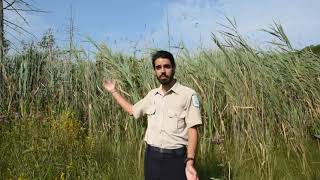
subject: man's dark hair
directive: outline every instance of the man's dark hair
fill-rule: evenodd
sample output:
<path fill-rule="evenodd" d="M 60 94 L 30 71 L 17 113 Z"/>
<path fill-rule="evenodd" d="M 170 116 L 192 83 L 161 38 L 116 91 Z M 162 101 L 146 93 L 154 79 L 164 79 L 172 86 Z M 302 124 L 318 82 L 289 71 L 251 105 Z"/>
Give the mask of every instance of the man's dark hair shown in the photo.
<path fill-rule="evenodd" d="M 162 50 L 158 50 L 160 51 L 156 51 L 152 56 L 152 63 L 154 70 L 155 68 L 155 60 L 159 58 L 164 58 L 169 59 L 172 66 L 174 69 L 176 66 L 175 61 L 173 56 L 170 52 Z"/>

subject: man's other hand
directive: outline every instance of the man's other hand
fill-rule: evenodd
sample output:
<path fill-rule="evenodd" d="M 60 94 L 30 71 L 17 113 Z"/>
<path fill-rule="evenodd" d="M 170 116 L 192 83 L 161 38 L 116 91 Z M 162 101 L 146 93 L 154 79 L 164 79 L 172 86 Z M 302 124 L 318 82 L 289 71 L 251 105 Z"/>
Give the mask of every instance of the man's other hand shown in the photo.
<path fill-rule="evenodd" d="M 193 162 L 188 161 L 186 166 L 185 171 L 187 179 L 188 180 L 199 180 L 198 175 L 197 177 L 197 173 L 193 165 Z"/>

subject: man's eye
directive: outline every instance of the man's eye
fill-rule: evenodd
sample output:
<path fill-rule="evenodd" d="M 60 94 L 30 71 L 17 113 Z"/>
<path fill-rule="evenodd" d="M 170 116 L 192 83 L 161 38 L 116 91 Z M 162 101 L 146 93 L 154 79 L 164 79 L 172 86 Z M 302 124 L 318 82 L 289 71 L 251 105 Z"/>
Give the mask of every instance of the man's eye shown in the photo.
<path fill-rule="evenodd" d="M 158 70 L 161 69 L 161 66 L 156 66 L 157 71 Z"/>
<path fill-rule="evenodd" d="M 165 65 L 164 68 L 169 69 L 171 68 L 171 65 Z"/>

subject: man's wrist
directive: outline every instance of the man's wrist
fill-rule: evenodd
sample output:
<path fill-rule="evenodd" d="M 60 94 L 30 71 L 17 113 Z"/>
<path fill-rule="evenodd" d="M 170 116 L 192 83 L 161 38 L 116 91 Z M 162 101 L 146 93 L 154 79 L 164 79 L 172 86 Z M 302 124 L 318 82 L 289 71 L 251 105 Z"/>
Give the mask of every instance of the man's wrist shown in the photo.
<path fill-rule="evenodd" d="M 112 94 L 117 92 L 117 90 L 115 89 L 113 90 L 111 90 L 110 93 Z"/>
<path fill-rule="evenodd" d="M 194 163 L 194 158 L 190 157 L 189 157 L 185 159 L 184 163 L 187 165 L 193 165 Z"/>

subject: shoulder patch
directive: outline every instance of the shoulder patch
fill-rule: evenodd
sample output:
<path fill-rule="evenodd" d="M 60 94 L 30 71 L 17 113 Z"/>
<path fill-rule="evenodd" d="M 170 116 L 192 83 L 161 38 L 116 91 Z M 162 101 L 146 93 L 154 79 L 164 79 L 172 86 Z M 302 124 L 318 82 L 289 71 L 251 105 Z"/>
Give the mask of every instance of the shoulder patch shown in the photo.
<path fill-rule="evenodd" d="M 193 94 L 195 95 L 192 95 L 192 105 L 195 107 L 199 108 L 200 107 L 200 103 L 198 98 L 197 95 Z"/>

